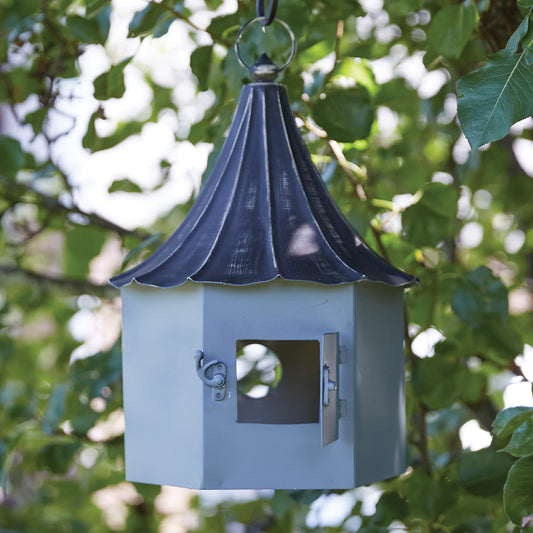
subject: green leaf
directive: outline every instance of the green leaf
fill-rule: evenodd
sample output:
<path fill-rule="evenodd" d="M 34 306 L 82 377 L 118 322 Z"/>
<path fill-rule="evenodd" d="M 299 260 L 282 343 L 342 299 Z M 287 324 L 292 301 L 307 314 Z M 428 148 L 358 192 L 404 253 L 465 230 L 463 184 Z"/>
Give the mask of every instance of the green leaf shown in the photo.
<path fill-rule="evenodd" d="M 504 505 L 505 511 L 511 520 L 516 524 L 520 525 L 523 518 L 533 514 L 533 492 L 532 488 L 533 472 L 533 457 L 526 457 L 520 459 L 510 468 L 506 482 L 504 486 Z"/>
<path fill-rule="evenodd" d="M 507 475 L 509 469 L 514 461 L 508 456 L 499 454 L 492 446 L 475 452 L 469 451 L 464 451 L 459 460 L 458 480 L 460 484 L 470 492 L 484 497 L 500 493 L 504 485 Z"/>
<path fill-rule="evenodd" d="M 75 15 L 67 18 L 67 26 L 74 37 L 83 43 L 102 43 L 105 41 L 105 37 L 99 24 L 95 18 L 88 18 Z"/>
<path fill-rule="evenodd" d="M 331 82 L 335 85 L 338 77 L 351 79 L 357 84 L 366 88 L 373 97 L 376 93 L 378 88 L 372 70 L 366 61 L 362 61 L 354 58 L 347 58 L 342 60 L 337 64 L 332 72 Z"/>
<path fill-rule="evenodd" d="M 0 364 L 5 362 L 12 357 L 15 351 L 15 346 L 11 338 L 7 336 L 0 335 Z"/>
<path fill-rule="evenodd" d="M 112 0 L 85 0 L 86 8 L 85 15 L 90 18 L 95 16 L 102 11 L 105 11 L 110 5 Z"/>
<path fill-rule="evenodd" d="M 480 324 L 470 323 L 473 328 L 473 340 L 481 352 L 485 352 L 487 358 L 492 356 L 501 361 L 509 362 L 522 352 L 524 341 L 523 343 L 521 332 L 515 329 L 508 319 L 502 320 L 495 315 L 486 315 L 481 318 Z"/>
<path fill-rule="evenodd" d="M 117 128 L 113 134 L 105 137 L 99 137 L 96 132 L 95 121 L 101 117 L 99 111 L 96 111 L 90 118 L 86 133 L 82 140 L 82 146 L 94 152 L 108 149 L 115 146 L 130 136 L 140 133 L 145 123 L 140 121 L 132 121 L 118 124 Z"/>
<path fill-rule="evenodd" d="M 413 388 L 419 400 L 431 409 L 439 409 L 450 406 L 456 401 L 458 393 L 457 381 L 459 374 L 460 368 L 456 361 L 442 357 L 437 356 L 430 358 L 417 359 L 412 372 L 412 378 Z M 446 375 L 446 379 L 442 378 Z"/>
<path fill-rule="evenodd" d="M 415 12 L 421 9 L 424 3 L 424 0 L 388 0 L 384 5 L 384 9 L 390 14 L 394 16 L 404 16 L 411 12 Z"/>
<path fill-rule="evenodd" d="M 402 214 L 402 225 L 409 241 L 417 246 L 435 246 L 446 239 L 450 231 L 450 224 L 457 211 L 458 190 L 451 186 L 436 182 L 424 185 L 423 194 L 417 203 L 407 208 Z"/>
<path fill-rule="evenodd" d="M 205 91 L 209 89 L 208 81 L 212 57 L 213 45 L 197 47 L 192 53 L 190 59 L 190 66 L 193 73 L 198 78 L 198 87 L 200 91 Z"/>
<path fill-rule="evenodd" d="M 313 108 L 313 119 L 327 132 L 329 137 L 341 142 L 352 142 L 358 139 L 365 139 L 370 133 L 371 127 L 375 117 L 374 110 L 368 90 L 361 86 L 344 89 L 334 87 L 328 91 L 325 98 L 318 101 Z"/>
<path fill-rule="evenodd" d="M 507 43 L 506 48 L 514 53 L 518 51 L 519 46 L 522 39 L 527 33 L 529 24 L 529 20 L 530 12 L 524 19 L 523 19 L 521 23 L 518 27 L 513 33 L 509 39 Z"/>
<path fill-rule="evenodd" d="M 145 36 L 149 34 L 156 38 L 165 34 L 173 21 L 175 20 L 175 16 L 169 11 L 157 4 L 149 3 L 144 9 L 136 13 L 129 25 L 129 30 L 128 37 L 132 37 Z"/>
<path fill-rule="evenodd" d="M 320 20 L 326 19 L 334 21 L 345 18 L 351 15 L 354 16 L 363 16 L 365 13 L 359 4 L 359 3 L 354 0 L 323 0 L 324 7 L 320 13 Z"/>
<path fill-rule="evenodd" d="M 110 98 L 118 98 L 122 97 L 125 91 L 124 76 L 124 70 L 131 60 L 131 57 L 124 60 L 120 63 L 111 67 L 110 70 L 98 76 L 94 81 L 94 97 L 99 100 L 106 100 Z"/>
<path fill-rule="evenodd" d="M 444 480 L 430 479 L 425 473 L 417 468 L 401 485 L 402 492 L 408 503 L 412 515 L 422 517 L 430 520 L 435 519 L 451 506 L 457 498 L 457 492 L 451 484 Z"/>
<path fill-rule="evenodd" d="M 100 36 L 100 43 L 104 44 L 108 37 L 110 26 L 111 9 L 110 0 L 98 0 L 92 3 L 93 7 L 92 9 L 87 9 L 86 16 L 95 20 L 98 24 Z"/>
<path fill-rule="evenodd" d="M 533 416 L 533 407 L 518 406 L 506 409 L 498 413 L 493 423 L 493 434 L 497 437 L 505 437 L 509 435 L 525 421 Z"/>
<path fill-rule="evenodd" d="M 0 173 L 9 178 L 15 178 L 18 171 L 24 166 L 25 160 L 25 154 L 18 140 L 6 135 L 0 135 Z"/>
<path fill-rule="evenodd" d="M 373 518 L 376 523 L 387 526 L 394 520 L 401 520 L 408 516 L 409 508 L 405 499 L 400 496 L 397 492 L 384 492 L 381 496 L 376 506 L 376 510 Z"/>
<path fill-rule="evenodd" d="M 304 505 L 309 505 L 321 496 L 325 492 L 321 490 L 292 490 L 288 492 L 292 499 L 298 503 Z"/>
<path fill-rule="evenodd" d="M 47 412 L 43 420 L 43 432 L 50 434 L 55 431 L 58 425 L 62 420 L 65 409 L 65 403 L 68 390 L 68 386 L 64 384 L 60 384 L 55 386 L 49 400 Z"/>
<path fill-rule="evenodd" d="M 394 79 L 386 83 L 378 86 L 378 90 L 375 102 L 377 106 L 384 105 L 397 112 L 411 115 L 418 111 L 419 99 L 416 90 L 408 87 L 403 79 Z"/>
<path fill-rule="evenodd" d="M 25 122 L 31 125 L 35 135 L 37 135 L 42 132 L 43 125 L 48 113 L 48 109 L 45 107 L 39 107 L 38 109 L 32 112 L 28 113 L 25 117 Z"/>
<path fill-rule="evenodd" d="M 488 65 L 461 78 L 457 86 L 458 100 L 458 116 L 464 133 L 473 149 L 477 148 L 482 145 L 502 138 L 508 133 L 512 124 L 533 114 L 533 100 L 531 96 L 533 85 L 533 64 L 527 61 L 532 49 L 526 48 L 519 55 L 508 49 L 504 49 L 490 57 Z"/>
<path fill-rule="evenodd" d="M 121 350 L 119 344 L 115 344 L 108 352 L 100 352 L 92 356 L 78 360 L 71 366 L 70 383 L 75 388 L 85 392 L 90 399 L 100 395 L 104 386 L 109 386 L 121 378 L 122 374 L 122 363 Z"/>
<path fill-rule="evenodd" d="M 38 453 L 38 469 L 47 470 L 56 474 L 63 474 L 68 470 L 72 463 L 75 455 L 81 447 L 81 442 L 66 438 L 64 439 L 56 440 L 44 446 Z"/>
<path fill-rule="evenodd" d="M 163 236 L 163 232 L 157 232 L 148 238 L 143 241 L 126 255 L 122 263 L 121 268 L 124 268 L 131 260 L 133 258 L 140 254 L 144 250 L 152 245 L 156 245 L 162 241 Z"/>
<path fill-rule="evenodd" d="M 221 6 L 223 2 L 223 0 L 205 0 L 206 7 L 211 10 L 214 10 Z"/>
<path fill-rule="evenodd" d="M 294 500 L 286 490 L 276 490 L 270 502 L 271 509 L 274 515 L 278 520 L 283 518 L 287 513 L 289 513 L 294 505 Z"/>
<path fill-rule="evenodd" d="M 485 374 L 481 372 L 477 372 L 464 368 L 459 376 L 458 385 L 460 399 L 467 404 L 475 404 L 482 399 L 483 395 L 486 391 L 487 383 L 487 378 Z"/>
<path fill-rule="evenodd" d="M 89 263 L 100 251 L 106 237 L 104 232 L 100 229 L 90 226 L 77 226 L 67 231 L 65 237 L 64 253 L 65 257 L 65 274 L 72 277 L 81 278 L 86 276 L 89 272 Z"/>
<path fill-rule="evenodd" d="M 501 321 L 506 318 L 508 311 L 508 299 L 507 290 L 501 281 L 493 275 L 491 271 L 486 266 L 482 266 L 470 272 L 462 279 L 457 282 L 452 294 L 452 309 L 459 319 L 473 326 L 479 326 L 485 320 L 499 319 Z"/>
<path fill-rule="evenodd" d="M 531 416 L 517 428 L 515 429 L 509 442 L 501 451 L 504 451 L 516 457 L 533 455 L 533 419 Z"/>
<path fill-rule="evenodd" d="M 431 24 L 429 32 L 429 38 L 437 52 L 447 57 L 459 57 L 463 50 L 478 22 L 479 18 L 476 6 L 474 0 L 467 0 L 460 4 L 447 6 L 439 10 L 434 17 Z"/>
<path fill-rule="evenodd" d="M 118 191 L 132 193 L 142 193 L 143 191 L 141 187 L 126 177 L 122 179 L 113 181 L 113 183 L 109 186 L 108 191 L 109 193 L 113 193 Z"/>

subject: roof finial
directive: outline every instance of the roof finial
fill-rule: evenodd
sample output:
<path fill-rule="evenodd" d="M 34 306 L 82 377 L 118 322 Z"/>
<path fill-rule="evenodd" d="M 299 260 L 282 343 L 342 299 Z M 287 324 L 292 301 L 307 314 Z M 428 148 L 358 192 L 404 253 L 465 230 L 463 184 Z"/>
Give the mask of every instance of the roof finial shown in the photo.
<path fill-rule="evenodd" d="M 249 67 L 249 72 L 251 77 L 254 81 L 261 82 L 270 82 L 274 81 L 277 77 L 280 71 L 280 69 L 274 64 L 266 53 L 263 53 L 257 61 L 253 66 Z"/>

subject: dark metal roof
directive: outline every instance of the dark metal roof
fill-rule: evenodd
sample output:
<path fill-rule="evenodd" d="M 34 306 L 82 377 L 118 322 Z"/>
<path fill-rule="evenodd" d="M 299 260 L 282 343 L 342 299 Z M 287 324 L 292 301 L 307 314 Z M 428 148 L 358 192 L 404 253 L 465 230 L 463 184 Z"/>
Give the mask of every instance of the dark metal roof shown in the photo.
<path fill-rule="evenodd" d="M 343 284 L 366 279 L 394 286 L 407 286 L 416 282 L 415 278 L 395 268 L 370 249 L 341 213 L 328 191 L 312 161 L 294 120 L 284 85 L 275 83 L 250 83 L 243 88 L 232 125 L 219 157 L 209 178 L 183 223 L 153 255 L 132 269 L 111 279 L 110 283 L 118 288 L 135 281 L 140 284 L 161 287 L 179 286 L 189 279 L 198 282 L 243 285 L 270 281 L 278 277 L 290 280 L 310 281 L 325 284 Z"/>

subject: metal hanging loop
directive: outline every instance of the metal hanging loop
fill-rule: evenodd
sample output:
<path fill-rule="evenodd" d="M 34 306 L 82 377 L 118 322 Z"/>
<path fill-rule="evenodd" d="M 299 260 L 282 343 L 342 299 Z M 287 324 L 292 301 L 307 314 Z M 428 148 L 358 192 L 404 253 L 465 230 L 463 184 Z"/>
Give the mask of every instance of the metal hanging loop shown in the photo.
<path fill-rule="evenodd" d="M 235 43 L 235 51 L 239 63 L 249 71 L 252 78 L 257 81 L 273 81 L 281 71 L 285 69 L 292 61 L 296 52 L 296 38 L 290 26 L 283 20 L 275 18 L 273 20 L 281 25 L 286 30 L 290 37 L 291 41 L 291 50 L 289 58 L 283 65 L 279 67 L 273 64 L 265 53 L 254 66 L 246 64 L 241 55 L 239 45 L 246 28 L 255 23 L 259 22 L 265 26 L 267 25 L 268 17 L 263 16 L 259 16 L 245 23 L 240 29 L 237 35 Z M 271 0 L 270 8 L 272 7 L 275 2 Z"/>
<path fill-rule="evenodd" d="M 278 0 L 270 0 L 268 13 L 266 16 L 265 13 L 264 0 L 256 0 L 256 6 L 257 18 L 262 17 L 265 19 L 261 21 L 261 25 L 268 26 L 274 21 L 277 9 L 278 4 Z"/>

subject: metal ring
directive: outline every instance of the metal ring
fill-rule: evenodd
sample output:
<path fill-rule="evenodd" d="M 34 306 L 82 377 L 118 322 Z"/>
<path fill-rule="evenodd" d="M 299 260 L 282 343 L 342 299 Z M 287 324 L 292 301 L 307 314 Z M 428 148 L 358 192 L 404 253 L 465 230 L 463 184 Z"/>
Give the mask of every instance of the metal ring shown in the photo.
<path fill-rule="evenodd" d="M 277 10 L 278 0 L 270 0 L 269 7 L 268 15 L 265 16 L 264 0 L 256 0 L 256 7 L 257 17 L 261 17 L 265 17 L 265 22 L 261 22 L 261 24 L 266 26 L 271 24 L 275 18 L 276 12 Z"/>
<path fill-rule="evenodd" d="M 249 70 L 251 69 L 253 65 L 247 65 L 242 58 L 240 53 L 239 46 L 240 41 L 245 29 L 250 25 L 256 22 L 259 22 L 263 20 L 267 20 L 267 17 L 261 16 L 250 20 L 241 27 L 237 35 L 235 43 L 235 50 L 238 61 L 241 65 Z M 285 21 L 275 18 L 273 20 L 281 24 L 289 34 L 292 43 L 290 56 L 286 62 L 281 67 L 277 67 L 279 72 L 285 69 L 292 61 L 295 55 L 296 49 L 296 39 L 290 26 Z"/>

